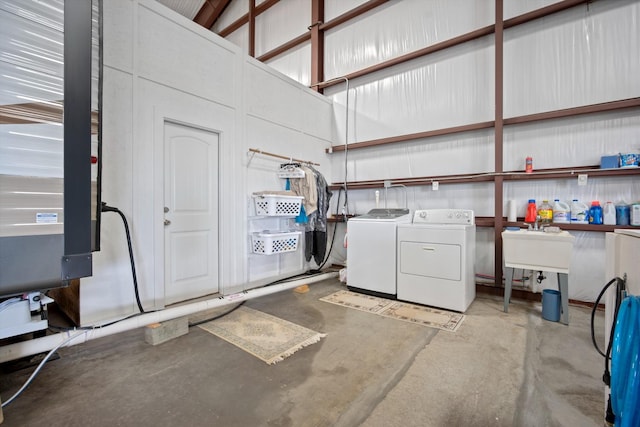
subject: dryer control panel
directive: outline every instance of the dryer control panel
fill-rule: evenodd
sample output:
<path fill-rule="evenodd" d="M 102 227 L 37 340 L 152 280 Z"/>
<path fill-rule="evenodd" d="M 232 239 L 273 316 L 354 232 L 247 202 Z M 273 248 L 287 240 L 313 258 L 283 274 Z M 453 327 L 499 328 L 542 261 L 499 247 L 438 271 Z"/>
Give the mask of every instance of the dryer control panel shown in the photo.
<path fill-rule="evenodd" d="M 427 209 L 425 210 L 416 210 L 413 219 L 413 223 L 440 224 L 454 224 L 473 225 L 475 224 L 474 213 L 472 210 L 458 209 Z"/>

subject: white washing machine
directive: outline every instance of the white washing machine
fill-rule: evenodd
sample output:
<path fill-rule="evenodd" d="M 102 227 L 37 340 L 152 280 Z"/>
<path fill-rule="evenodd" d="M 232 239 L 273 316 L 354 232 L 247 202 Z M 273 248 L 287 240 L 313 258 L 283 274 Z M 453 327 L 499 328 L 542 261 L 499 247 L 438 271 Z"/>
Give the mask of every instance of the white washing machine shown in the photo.
<path fill-rule="evenodd" d="M 397 240 L 398 244 L 397 255 L 397 299 L 460 312 L 464 312 L 475 298 L 475 273 L 474 269 L 475 253 L 475 223 L 473 210 L 449 209 L 416 210 L 412 223 L 398 225 Z"/>
<path fill-rule="evenodd" d="M 373 209 L 366 214 L 349 219 L 347 225 L 348 244 L 347 249 L 347 287 L 352 290 L 387 297 L 396 297 L 396 256 L 397 228 L 399 224 L 411 222 L 410 210 L 406 209 Z"/>

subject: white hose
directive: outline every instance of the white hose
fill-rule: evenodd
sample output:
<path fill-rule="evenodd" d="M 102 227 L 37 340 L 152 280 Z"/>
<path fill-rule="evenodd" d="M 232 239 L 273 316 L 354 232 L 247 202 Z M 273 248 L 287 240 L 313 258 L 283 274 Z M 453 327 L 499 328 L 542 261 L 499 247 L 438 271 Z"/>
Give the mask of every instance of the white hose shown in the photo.
<path fill-rule="evenodd" d="M 38 374 L 44 365 L 55 352 L 59 348 L 71 341 L 80 335 L 87 332 L 89 332 L 85 330 L 78 332 L 62 341 L 62 342 L 52 349 L 49 352 L 46 356 L 40 363 L 35 370 L 28 379 L 18 391 L 6 401 L 1 404 L 2 408 L 8 405 L 14 400 L 30 385 L 33 380 Z"/>
<path fill-rule="evenodd" d="M 20 342 L 0 347 L 0 363 L 50 351 L 68 341 L 65 345 L 69 346 L 83 343 L 93 339 L 99 338 L 161 322 L 170 320 L 207 310 L 271 294 L 303 285 L 313 283 L 338 276 L 338 272 L 330 272 L 272 285 L 225 296 L 212 298 L 207 300 L 165 309 L 155 312 L 146 313 L 117 322 L 104 327 L 96 327 L 92 329 L 85 330 L 69 339 L 68 333 L 59 333 L 27 341 Z"/>

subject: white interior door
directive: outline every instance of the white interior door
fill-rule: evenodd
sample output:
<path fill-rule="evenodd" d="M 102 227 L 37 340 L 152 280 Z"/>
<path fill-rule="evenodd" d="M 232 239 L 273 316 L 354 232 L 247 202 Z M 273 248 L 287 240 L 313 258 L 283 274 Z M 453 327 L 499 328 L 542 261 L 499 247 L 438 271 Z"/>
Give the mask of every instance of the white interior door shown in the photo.
<path fill-rule="evenodd" d="M 164 194 L 165 264 L 165 305 L 218 292 L 219 288 L 218 269 L 218 203 L 219 137 L 217 133 L 165 121 L 164 128 L 165 172 Z"/>

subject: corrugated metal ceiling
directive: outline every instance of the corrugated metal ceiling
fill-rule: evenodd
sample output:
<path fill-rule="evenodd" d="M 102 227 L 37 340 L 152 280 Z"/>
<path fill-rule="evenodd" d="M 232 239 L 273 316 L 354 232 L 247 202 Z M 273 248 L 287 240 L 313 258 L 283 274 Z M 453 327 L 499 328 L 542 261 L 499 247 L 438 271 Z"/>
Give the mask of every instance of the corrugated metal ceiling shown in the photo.
<path fill-rule="evenodd" d="M 191 20 L 193 20 L 196 15 L 202 6 L 205 2 L 205 0 L 156 0 L 160 3 L 175 11 Z"/>

